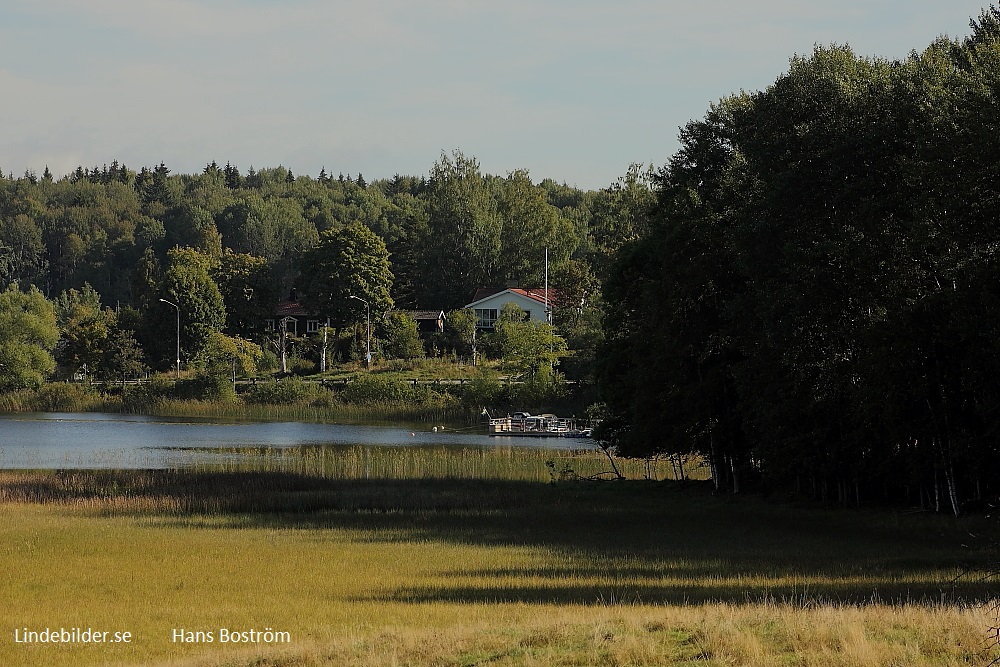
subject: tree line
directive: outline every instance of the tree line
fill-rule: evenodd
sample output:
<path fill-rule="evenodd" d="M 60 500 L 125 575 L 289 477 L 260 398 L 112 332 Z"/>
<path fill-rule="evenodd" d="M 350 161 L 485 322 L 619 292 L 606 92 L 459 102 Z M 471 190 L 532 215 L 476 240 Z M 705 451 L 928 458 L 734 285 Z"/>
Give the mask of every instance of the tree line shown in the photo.
<path fill-rule="evenodd" d="M 113 376 L 130 372 L 107 364 L 125 356 L 109 342 L 114 338 L 131 351 L 126 356 L 154 370 L 169 370 L 177 361 L 173 333 L 180 305 L 180 355 L 187 364 L 244 341 L 271 352 L 274 342 L 263 329 L 277 302 L 297 287 L 304 306 L 329 316 L 336 331 L 364 321 L 367 301 L 387 354 L 409 355 L 420 351 L 404 315 L 383 316 L 390 308 L 455 310 L 468 302 L 476 289 L 516 281 L 522 286 L 542 286 L 547 248 L 551 281 L 562 297 L 555 305 L 563 334 L 579 352 L 565 368 L 578 377 L 590 376 L 595 343 L 600 337 L 600 282 L 618 245 L 643 231 L 645 208 L 652 198 L 649 172 L 634 164 L 618 182 L 598 191 L 586 191 L 547 179 L 535 184 L 523 169 L 501 176 L 483 173 L 475 159 L 456 151 L 442 154 L 426 175 L 368 181 L 361 175 L 296 175 L 282 167 L 246 171 L 212 162 L 199 174 L 173 174 L 165 164 L 136 171 L 120 163 L 83 168 L 56 179 L 46 167 L 41 177 L 28 170 L 20 177 L 0 175 L 0 285 L 15 285 L 24 293 L 34 288 L 55 305 L 59 330 L 57 360 L 67 375 L 85 371 Z M 449 344 L 460 347 L 464 334 L 458 331 Z"/>
<path fill-rule="evenodd" d="M 362 176 L 297 176 L 284 167 L 242 171 L 234 165 L 211 163 L 199 174 L 172 174 L 165 164 L 135 171 L 117 162 L 102 167 L 80 168 L 56 181 L 47 168 L 40 178 L 30 170 L 20 177 L 0 174 L 0 283 L 34 284 L 50 297 L 88 283 L 109 303 L 133 304 L 138 296 L 133 273 L 149 251 L 161 264 L 172 247 L 189 247 L 217 257 L 224 249 L 265 259 L 281 292 L 291 287 L 298 276 L 302 254 L 317 244 L 320 233 L 360 222 L 380 237 L 392 256 L 395 302 L 403 308 L 455 308 L 464 304 L 475 289 L 515 280 L 527 286 L 541 285 L 546 247 L 554 271 L 575 271 L 575 275 L 602 276 L 610 256 L 622 241 L 636 234 L 636 214 L 650 198 L 648 174 L 635 164 L 617 183 L 599 191 L 586 191 L 547 179 L 535 184 L 523 169 L 501 176 L 483 173 L 475 159 L 456 151 L 442 154 L 426 176 L 401 176 L 369 182 Z"/>
<path fill-rule="evenodd" d="M 657 175 L 648 235 L 622 249 L 605 284 L 606 320 L 600 375 L 609 416 L 604 433 L 624 454 L 644 456 L 696 450 L 704 454 L 720 489 L 789 488 L 848 505 L 887 500 L 954 512 L 997 495 L 1000 413 L 1000 254 L 1000 12 L 992 7 L 972 22 L 967 39 L 943 38 L 901 60 L 864 59 L 845 46 L 817 47 L 811 55 L 792 59 L 789 69 L 765 90 L 725 97 L 680 132 L 681 148 Z"/>

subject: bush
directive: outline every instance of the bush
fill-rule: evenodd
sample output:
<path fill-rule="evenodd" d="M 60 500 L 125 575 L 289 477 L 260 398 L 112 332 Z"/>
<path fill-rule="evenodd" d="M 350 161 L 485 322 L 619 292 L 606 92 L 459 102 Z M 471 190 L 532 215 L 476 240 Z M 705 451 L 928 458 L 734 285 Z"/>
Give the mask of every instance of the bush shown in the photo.
<path fill-rule="evenodd" d="M 246 403 L 288 405 L 313 401 L 322 401 L 330 398 L 331 392 L 317 384 L 305 382 L 296 378 L 291 378 L 280 381 L 271 381 L 254 384 L 243 396 Z"/>
<path fill-rule="evenodd" d="M 236 399 L 236 394 L 231 380 L 223 375 L 200 373 L 194 377 L 177 382 L 173 393 L 176 398 L 185 399 L 192 399 L 210 401 L 232 401 Z"/>
<path fill-rule="evenodd" d="M 374 375 L 366 375 L 349 383 L 340 395 L 347 403 L 365 403 L 411 400 L 412 396 L 410 388 L 405 382 L 392 380 Z"/>
<path fill-rule="evenodd" d="M 495 405 L 504 400 L 504 387 L 501 383 L 497 374 L 484 368 L 465 386 L 462 394 L 463 404 L 474 407 L 479 407 Z"/>
<path fill-rule="evenodd" d="M 270 373 L 278 370 L 280 366 L 280 360 L 276 353 L 268 349 L 264 349 L 260 362 L 258 364 L 258 373 Z"/>
<path fill-rule="evenodd" d="M 33 399 L 35 409 L 44 412 L 61 412 L 85 410 L 92 402 L 99 398 L 99 394 L 88 385 L 67 383 L 55 383 L 44 385 L 37 390 Z"/>
<path fill-rule="evenodd" d="M 510 397 L 513 402 L 528 405 L 540 405 L 557 403 L 565 400 L 568 394 L 564 379 L 559 373 L 551 375 L 537 375 L 518 385 L 511 385 Z"/>
<path fill-rule="evenodd" d="M 314 374 L 317 370 L 317 365 L 314 361 L 297 356 L 293 356 L 287 359 L 287 368 L 290 373 L 299 376 L 305 376 Z"/>
<path fill-rule="evenodd" d="M 132 386 L 127 386 L 122 393 L 122 403 L 125 410 L 131 412 L 142 412 L 161 400 L 171 396 L 173 389 L 173 382 L 162 376 L 154 376 L 147 382 Z"/>

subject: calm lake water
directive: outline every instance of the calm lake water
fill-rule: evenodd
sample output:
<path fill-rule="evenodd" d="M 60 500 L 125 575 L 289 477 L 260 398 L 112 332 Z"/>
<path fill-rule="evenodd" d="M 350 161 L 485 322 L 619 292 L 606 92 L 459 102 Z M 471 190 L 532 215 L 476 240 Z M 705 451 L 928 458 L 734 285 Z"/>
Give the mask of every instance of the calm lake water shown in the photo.
<path fill-rule="evenodd" d="M 516 438 L 487 436 L 478 428 L 459 430 L 446 429 L 433 432 L 430 425 L 413 428 L 366 425 L 318 424 L 295 422 L 228 422 L 197 419 L 90 413 L 32 413 L 0 415 L 0 469 L 21 468 L 159 468 L 232 459 L 240 455 L 222 450 L 240 447 L 272 447 L 289 448 L 320 445 L 341 446 L 471 446 L 482 447 L 511 446 L 562 449 L 579 449 L 594 445 L 590 440 L 559 438 Z"/>

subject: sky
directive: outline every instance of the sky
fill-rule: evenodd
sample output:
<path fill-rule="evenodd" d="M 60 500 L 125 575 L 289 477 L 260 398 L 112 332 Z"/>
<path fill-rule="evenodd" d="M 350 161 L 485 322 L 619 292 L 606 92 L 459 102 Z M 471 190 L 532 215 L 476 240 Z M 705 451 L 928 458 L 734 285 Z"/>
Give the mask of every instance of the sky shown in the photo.
<path fill-rule="evenodd" d="M 840 0 L 834 3 L 803 0 L 514 0 L 487 2 L 476 0 L 368 0 L 4 0 L 0 6 L 0 169 L 20 176 L 27 168 L 40 174 L 47 165 L 57 178 L 76 168 L 122 162 L 134 169 L 164 163 L 175 173 L 199 173 L 209 162 L 255 168 L 285 166 L 297 174 L 363 174 L 368 181 L 400 175 L 425 175 L 442 153 L 457 150 L 478 160 L 484 172 L 502 175 L 525 168 L 535 182 L 548 178 L 590 190 L 609 186 L 634 163 L 664 165 L 677 148 L 678 127 L 703 116 L 711 103 L 740 90 L 763 90 L 787 69 L 791 56 L 810 54 L 815 45 L 848 44 L 860 55 L 899 60 L 942 35 L 965 37 L 984 0 Z"/>

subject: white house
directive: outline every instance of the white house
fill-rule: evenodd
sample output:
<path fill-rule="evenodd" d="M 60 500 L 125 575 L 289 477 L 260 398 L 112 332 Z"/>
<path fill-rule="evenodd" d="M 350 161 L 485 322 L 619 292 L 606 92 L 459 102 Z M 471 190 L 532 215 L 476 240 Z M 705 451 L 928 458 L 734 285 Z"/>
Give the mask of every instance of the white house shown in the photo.
<path fill-rule="evenodd" d="M 547 322 L 546 303 L 546 289 L 494 288 L 480 288 L 475 294 L 472 302 L 463 307 L 475 310 L 477 318 L 477 329 L 493 329 L 503 307 L 507 303 L 513 302 L 527 313 L 529 319 L 543 322 Z M 549 290 L 549 307 L 551 310 L 551 290 Z"/>

